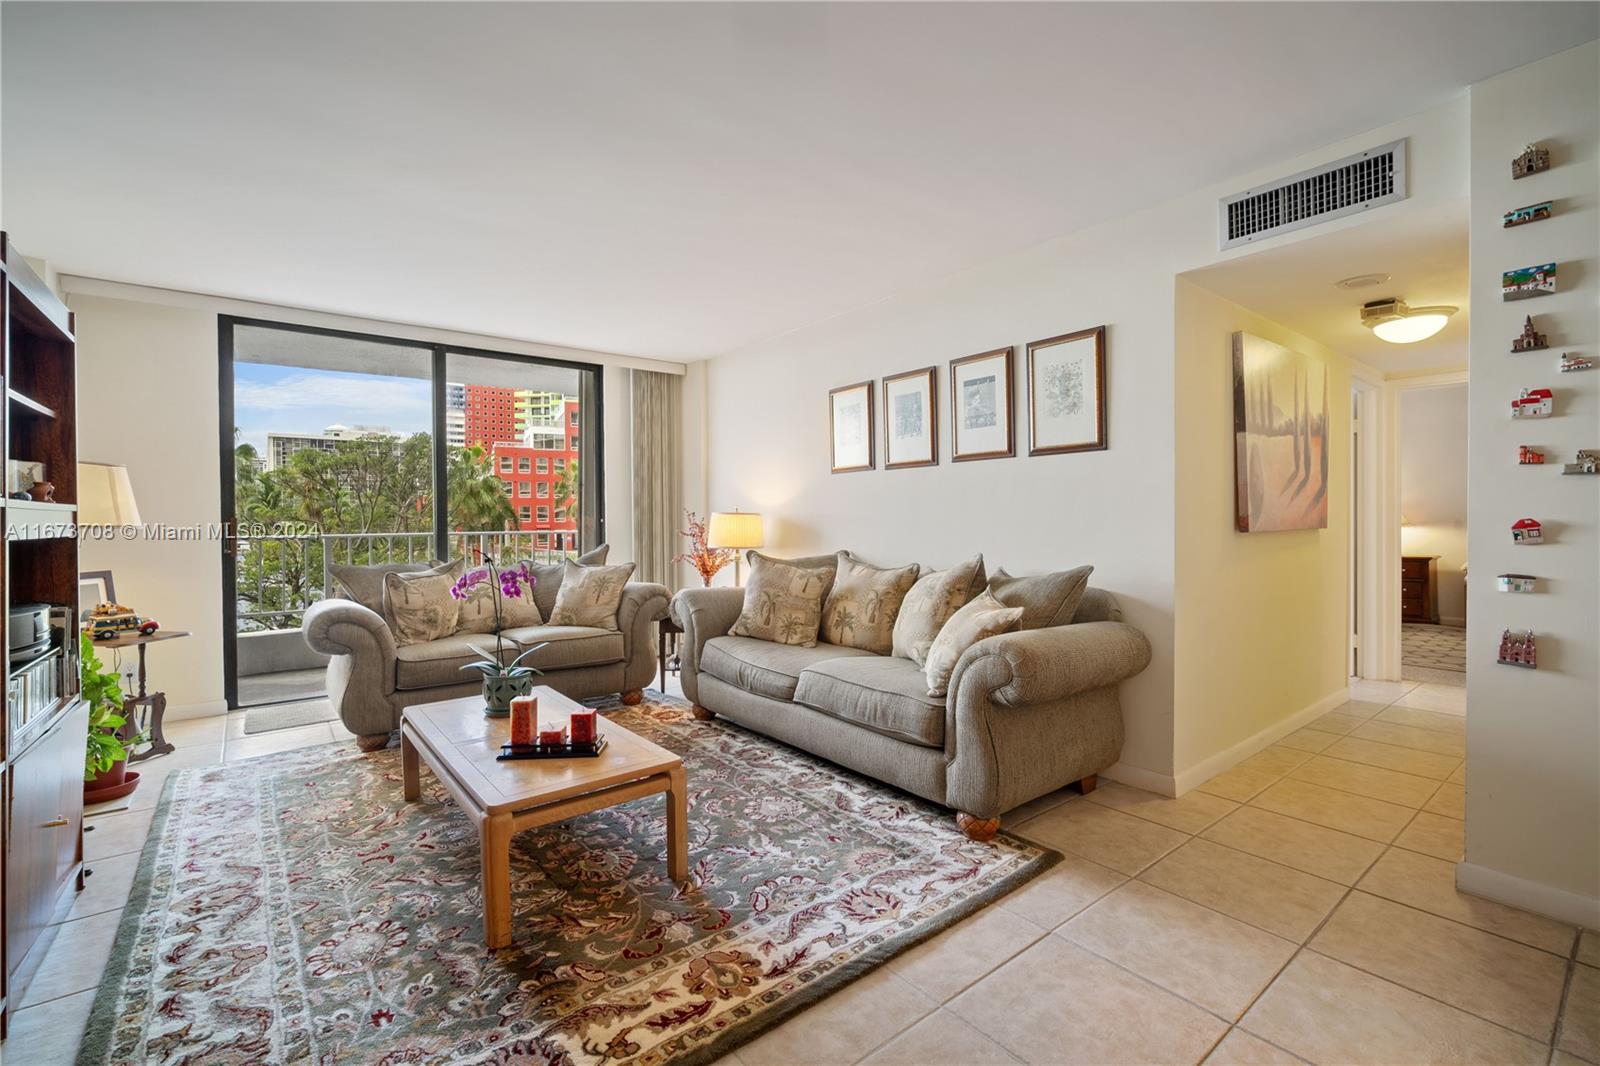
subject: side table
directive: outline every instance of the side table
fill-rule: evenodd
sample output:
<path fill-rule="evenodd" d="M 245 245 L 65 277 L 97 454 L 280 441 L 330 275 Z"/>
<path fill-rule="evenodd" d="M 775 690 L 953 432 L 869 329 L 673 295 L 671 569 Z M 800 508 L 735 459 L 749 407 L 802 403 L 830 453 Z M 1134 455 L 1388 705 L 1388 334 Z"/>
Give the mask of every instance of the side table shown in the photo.
<path fill-rule="evenodd" d="M 97 648 L 114 648 L 138 647 L 138 695 L 124 702 L 124 713 L 128 720 L 123 729 L 123 736 L 131 736 L 149 728 L 150 747 L 127 757 L 130 764 L 175 751 L 175 746 L 164 738 L 163 721 L 167 701 L 164 692 L 147 693 L 146 662 L 146 648 L 151 644 L 190 636 L 190 632 L 160 630 L 150 635 L 131 634 L 94 642 Z M 142 707 L 146 712 L 142 719 L 137 712 Z"/>
<path fill-rule="evenodd" d="M 660 690 L 665 692 L 668 673 L 669 653 L 675 657 L 678 649 L 679 637 L 684 631 L 669 615 L 658 621 L 659 667 Z"/>

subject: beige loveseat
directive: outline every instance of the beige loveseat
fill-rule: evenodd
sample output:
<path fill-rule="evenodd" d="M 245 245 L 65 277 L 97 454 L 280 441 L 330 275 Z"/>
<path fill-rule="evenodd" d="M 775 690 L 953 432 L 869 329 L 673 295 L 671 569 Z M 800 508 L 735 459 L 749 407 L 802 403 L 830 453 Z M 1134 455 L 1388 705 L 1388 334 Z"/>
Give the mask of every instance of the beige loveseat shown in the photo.
<path fill-rule="evenodd" d="M 405 706 L 476 694 L 483 688 L 479 673 L 461 668 L 496 652 L 496 633 L 455 633 L 430 642 L 399 645 L 389 624 L 379 612 L 352 599 L 326 599 L 309 608 L 303 622 L 303 637 L 314 650 L 332 656 L 327 671 L 327 696 L 364 751 L 386 746 Z M 575 699 L 620 693 L 625 703 L 637 704 L 656 671 L 652 626 L 668 612 L 669 594 L 663 585 L 630 581 L 625 587 L 616 617 L 617 631 L 581 626 L 534 625 L 502 630 L 502 661 L 508 662 L 536 644 L 548 644 L 523 662 L 545 672 L 537 681 Z M 541 567 L 542 576 L 533 593 L 542 617 L 550 617 L 560 585 L 559 567 Z M 391 568 L 363 568 L 376 571 L 420 569 L 428 564 L 398 564 Z"/>
<path fill-rule="evenodd" d="M 982 640 L 960 655 L 944 698 L 930 697 L 924 670 L 911 660 L 821 642 L 810 648 L 730 635 L 745 597 L 738 587 L 681 590 L 672 602 L 672 617 L 684 631 L 681 684 L 702 720 L 719 716 L 958 811 L 960 827 L 973 839 L 990 839 L 998 830 L 1002 813 L 1045 793 L 1076 783 L 1084 790 L 1093 789 L 1097 774 L 1118 760 L 1124 733 L 1117 686 L 1144 669 L 1152 655 L 1147 637 L 1124 621 L 1112 595 L 1089 587 L 1069 624 L 1005 633 Z"/>

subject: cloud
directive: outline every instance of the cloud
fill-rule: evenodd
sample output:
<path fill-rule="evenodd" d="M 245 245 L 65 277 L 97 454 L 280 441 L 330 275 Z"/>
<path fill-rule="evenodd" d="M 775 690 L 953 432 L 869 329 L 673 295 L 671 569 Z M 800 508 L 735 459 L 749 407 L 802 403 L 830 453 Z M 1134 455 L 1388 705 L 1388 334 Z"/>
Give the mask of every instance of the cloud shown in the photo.
<path fill-rule="evenodd" d="M 309 409 L 337 409 L 347 412 L 340 420 L 350 422 L 374 421 L 366 413 L 374 413 L 389 421 L 410 421 L 404 416 L 427 415 L 431 412 L 431 387 L 428 382 L 373 376 L 336 373 L 302 373 L 271 381 L 236 381 L 234 393 L 235 410 L 273 412 Z"/>

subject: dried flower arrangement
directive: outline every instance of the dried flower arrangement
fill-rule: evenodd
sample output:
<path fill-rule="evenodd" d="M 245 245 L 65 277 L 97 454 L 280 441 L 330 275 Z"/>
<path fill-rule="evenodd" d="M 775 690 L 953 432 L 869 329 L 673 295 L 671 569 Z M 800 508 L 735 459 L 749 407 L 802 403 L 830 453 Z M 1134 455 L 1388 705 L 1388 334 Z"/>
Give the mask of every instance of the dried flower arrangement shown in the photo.
<path fill-rule="evenodd" d="M 688 562 L 701 575 L 705 587 L 710 587 L 716 574 L 735 559 L 735 553 L 732 549 L 712 548 L 708 546 L 708 524 L 701 520 L 693 510 L 685 512 L 687 529 L 680 532 L 690 543 L 689 552 L 673 556 L 673 562 Z"/>

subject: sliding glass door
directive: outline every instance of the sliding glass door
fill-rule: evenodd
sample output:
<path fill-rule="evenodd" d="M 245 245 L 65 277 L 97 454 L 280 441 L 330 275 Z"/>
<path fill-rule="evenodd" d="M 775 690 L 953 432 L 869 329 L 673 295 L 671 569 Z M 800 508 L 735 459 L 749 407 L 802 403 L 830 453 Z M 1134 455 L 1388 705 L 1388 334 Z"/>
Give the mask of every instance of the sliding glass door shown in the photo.
<path fill-rule="evenodd" d="M 581 461 L 599 453 L 600 376 L 598 368 L 403 340 L 224 317 L 219 332 L 223 520 L 233 531 L 223 548 L 225 671 L 230 708 L 308 699 L 322 695 L 325 660 L 307 647 L 299 632 L 306 607 L 336 592 L 331 567 L 454 558 L 551 558 L 576 554 L 604 538 L 599 469 Z"/>

